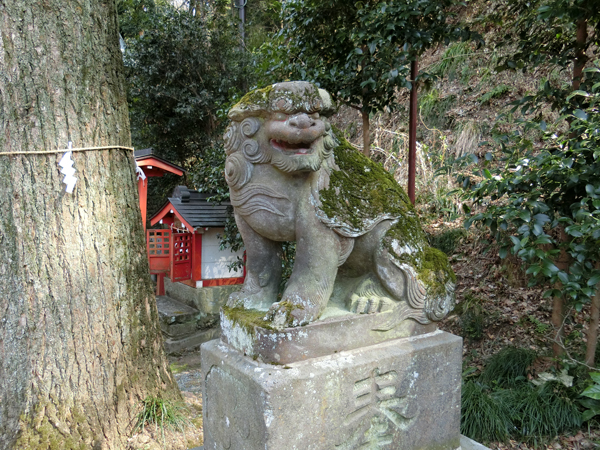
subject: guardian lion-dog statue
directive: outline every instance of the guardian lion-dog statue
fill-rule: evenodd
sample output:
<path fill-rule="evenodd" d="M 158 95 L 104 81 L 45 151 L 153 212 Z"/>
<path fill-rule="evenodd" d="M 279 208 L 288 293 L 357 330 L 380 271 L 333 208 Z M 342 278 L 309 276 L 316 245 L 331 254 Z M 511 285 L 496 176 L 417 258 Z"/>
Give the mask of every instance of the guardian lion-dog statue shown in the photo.
<path fill-rule="evenodd" d="M 245 244 L 247 276 L 242 289 L 230 296 L 226 306 L 267 311 L 264 317 L 276 327 L 302 326 L 317 320 L 330 302 L 336 301 L 352 313 L 368 314 L 395 311 L 392 327 L 400 320 L 411 318 L 423 324 L 442 319 L 453 308 L 455 277 L 444 254 L 429 246 L 414 209 L 405 193 L 390 174 L 378 164 L 365 157 L 334 132 L 327 119 L 335 112 L 329 93 L 308 82 L 285 82 L 250 92 L 229 111 L 230 124 L 224 136 L 227 155 L 225 172 L 237 225 Z M 283 292 L 281 300 L 277 301 L 282 271 L 281 242 L 296 241 L 296 255 L 292 273 Z"/>

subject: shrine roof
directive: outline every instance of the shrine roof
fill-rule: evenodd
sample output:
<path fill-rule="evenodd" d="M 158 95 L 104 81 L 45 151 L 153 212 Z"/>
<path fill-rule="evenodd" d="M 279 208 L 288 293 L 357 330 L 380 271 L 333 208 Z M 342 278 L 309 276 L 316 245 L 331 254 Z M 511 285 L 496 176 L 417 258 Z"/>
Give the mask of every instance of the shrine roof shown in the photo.
<path fill-rule="evenodd" d="M 177 186 L 174 191 L 173 194 L 158 212 L 151 217 L 150 221 L 153 226 L 173 210 L 173 214 L 177 216 L 187 227 L 195 230 L 199 228 L 221 227 L 225 226 L 227 218 L 231 216 L 232 212 L 230 201 L 218 202 L 207 201 L 215 194 L 201 193 L 195 190 L 191 190 L 184 186 Z"/>
<path fill-rule="evenodd" d="M 181 167 L 168 161 L 162 157 L 158 156 L 153 148 L 147 148 L 145 149 L 135 150 L 134 155 L 135 159 L 139 166 L 143 168 L 147 166 L 151 166 L 158 169 L 181 176 L 185 173 L 185 170 Z"/>

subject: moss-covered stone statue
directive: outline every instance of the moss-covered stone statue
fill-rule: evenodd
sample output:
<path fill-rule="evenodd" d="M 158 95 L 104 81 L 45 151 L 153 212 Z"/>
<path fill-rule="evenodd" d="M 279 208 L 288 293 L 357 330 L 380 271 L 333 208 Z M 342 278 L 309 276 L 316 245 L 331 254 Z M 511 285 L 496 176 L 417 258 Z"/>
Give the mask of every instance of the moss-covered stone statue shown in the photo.
<path fill-rule="evenodd" d="M 237 224 L 245 244 L 247 255 L 247 276 L 243 288 L 229 297 L 228 307 L 268 311 L 263 318 L 276 327 L 290 327 L 305 325 L 319 319 L 329 302 L 335 302 L 350 313 L 374 313 L 394 311 L 389 328 L 407 317 L 424 324 L 442 319 L 453 308 L 455 277 L 444 254 L 429 246 L 416 214 L 405 192 L 381 166 L 365 157 L 334 132 L 326 119 L 335 111 L 328 93 L 307 82 L 285 82 L 250 92 L 229 111 L 230 124 L 225 135 L 227 157 L 225 171 Z M 297 241 L 294 270 L 278 303 L 277 296 L 281 278 L 281 241 Z"/>

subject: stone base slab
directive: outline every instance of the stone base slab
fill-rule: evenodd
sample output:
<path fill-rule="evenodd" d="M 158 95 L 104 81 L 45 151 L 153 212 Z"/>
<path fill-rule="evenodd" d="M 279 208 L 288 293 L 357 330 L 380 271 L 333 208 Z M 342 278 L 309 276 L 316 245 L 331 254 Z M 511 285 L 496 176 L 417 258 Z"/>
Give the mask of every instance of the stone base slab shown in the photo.
<path fill-rule="evenodd" d="M 254 360 L 221 341 L 210 341 L 202 346 L 205 449 L 266 450 L 339 450 L 362 449 L 454 450 L 460 447 L 460 399 L 462 339 L 441 331 L 400 339 L 280 366 L 269 365 Z"/>
<path fill-rule="evenodd" d="M 433 323 L 423 325 L 411 319 L 397 321 L 398 312 L 388 312 L 373 314 L 347 314 L 316 321 L 305 326 L 279 329 L 270 328 L 262 319 L 266 312 L 234 308 L 221 308 L 221 340 L 248 356 L 270 364 L 285 364 L 377 344 L 388 340 L 408 337 L 433 332 L 438 326 Z M 394 327 L 389 327 L 387 323 L 395 323 Z"/>

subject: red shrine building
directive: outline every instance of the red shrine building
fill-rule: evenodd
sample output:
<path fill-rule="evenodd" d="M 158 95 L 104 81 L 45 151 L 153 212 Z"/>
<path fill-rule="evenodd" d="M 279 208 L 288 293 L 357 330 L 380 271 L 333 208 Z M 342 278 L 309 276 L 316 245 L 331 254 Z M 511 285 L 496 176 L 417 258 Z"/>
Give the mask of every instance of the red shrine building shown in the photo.
<path fill-rule="evenodd" d="M 183 186 L 178 186 L 162 207 L 150 219 L 150 225 L 158 227 L 146 230 L 147 248 L 151 274 L 157 274 L 157 295 L 164 295 L 164 277 L 166 276 L 173 282 L 180 282 L 199 288 L 243 283 L 245 275 L 244 268 L 230 270 L 229 265 L 243 258 L 243 251 L 232 252 L 228 249 L 221 251 L 218 234 L 223 232 L 227 220 L 231 215 L 231 206 L 229 202 L 216 203 L 208 201 L 210 194 L 200 193 Z M 140 206 L 144 223 L 146 224 L 147 177 L 162 176 L 166 173 L 184 174 L 183 169 L 153 154 L 152 149 L 143 149 L 135 152 L 136 161 L 144 173 L 146 178 L 139 176 Z"/>

